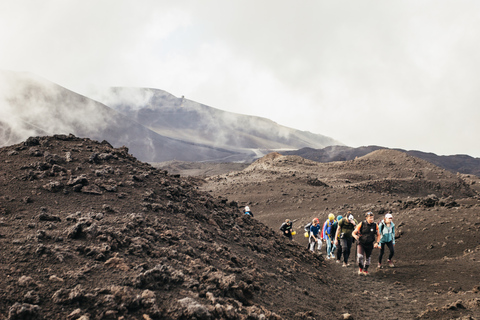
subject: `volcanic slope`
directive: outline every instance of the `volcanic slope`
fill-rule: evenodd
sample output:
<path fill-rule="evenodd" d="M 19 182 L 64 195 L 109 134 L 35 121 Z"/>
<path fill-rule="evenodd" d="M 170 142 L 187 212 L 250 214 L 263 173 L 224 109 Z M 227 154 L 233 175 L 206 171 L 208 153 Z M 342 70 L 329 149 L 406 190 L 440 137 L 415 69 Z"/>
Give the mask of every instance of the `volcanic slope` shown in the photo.
<path fill-rule="evenodd" d="M 271 153 L 253 163 L 244 170 L 207 178 L 202 189 L 216 195 L 226 197 L 242 206 L 249 205 L 257 219 L 278 232 L 281 223 L 287 218 L 294 220 L 294 229 L 297 233 L 293 240 L 306 250 L 307 240 L 303 236 L 303 226 L 317 216 L 323 224 L 329 213 L 345 216 L 348 211 L 352 212 L 358 221 L 363 221 L 365 212 L 374 211 L 376 221 L 380 221 L 386 212 L 393 212 L 396 227 L 395 268 L 377 268 L 379 251 L 375 249 L 372 255 L 371 274 L 367 280 L 356 275 L 357 268 L 343 268 L 331 260 L 325 261 L 336 270 L 337 277 L 351 281 L 351 288 L 338 286 L 345 292 L 352 292 L 361 306 L 352 312 L 356 316 L 385 319 L 455 319 L 465 317 L 480 317 L 479 300 L 480 268 L 480 203 L 479 199 L 480 179 L 472 175 L 453 174 L 430 163 L 398 151 L 383 149 L 350 161 L 325 163 L 314 162 L 297 156 L 283 156 L 277 153 Z M 354 265 L 355 253 L 354 249 L 349 261 Z M 390 293 L 385 292 L 386 287 L 390 289 Z"/>
<path fill-rule="evenodd" d="M 139 161 L 128 153 L 128 148 L 114 148 L 107 142 L 98 142 L 69 135 L 56 135 L 48 137 L 31 137 L 22 143 L 0 148 L 0 240 L 1 246 L 0 319 L 283 319 L 313 319 L 334 318 L 347 313 L 362 316 L 361 300 L 354 299 L 349 282 L 336 276 L 334 266 L 325 263 L 322 256 L 311 254 L 294 242 L 289 241 L 259 221 L 243 215 L 235 204 L 198 190 L 199 179 L 174 176 Z M 398 314 L 411 315 L 410 311 Z"/>

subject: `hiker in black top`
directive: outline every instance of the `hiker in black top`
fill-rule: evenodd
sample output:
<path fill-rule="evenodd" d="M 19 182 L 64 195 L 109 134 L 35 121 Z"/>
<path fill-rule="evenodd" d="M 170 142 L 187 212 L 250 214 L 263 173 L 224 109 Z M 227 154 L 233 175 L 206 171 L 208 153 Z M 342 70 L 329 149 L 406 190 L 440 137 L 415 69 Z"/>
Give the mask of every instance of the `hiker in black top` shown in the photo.
<path fill-rule="evenodd" d="M 358 274 L 361 275 L 368 275 L 368 268 L 370 264 L 373 248 L 378 248 L 381 246 L 379 244 L 381 236 L 379 231 L 378 226 L 374 221 L 374 214 L 371 212 L 366 212 L 366 220 L 357 225 L 352 235 L 358 241 L 357 250 L 357 256 L 359 269 Z"/>
<path fill-rule="evenodd" d="M 280 230 L 282 231 L 283 235 L 292 240 L 292 231 L 293 225 L 292 221 L 289 220 L 291 219 L 286 219 L 284 223 L 281 225 Z"/>

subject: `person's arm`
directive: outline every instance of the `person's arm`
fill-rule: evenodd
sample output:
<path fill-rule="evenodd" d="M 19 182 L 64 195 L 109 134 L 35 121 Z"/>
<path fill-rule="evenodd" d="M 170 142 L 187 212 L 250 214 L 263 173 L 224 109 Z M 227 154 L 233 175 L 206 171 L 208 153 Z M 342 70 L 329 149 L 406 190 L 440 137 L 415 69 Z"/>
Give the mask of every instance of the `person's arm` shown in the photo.
<path fill-rule="evenodd" d="M 376 224 L 377 237 L 377 241 L 376 241 L 378 245 L 380 244 L 381 236 L 379 229 L 378 224 Z"/>
<path fill-rule="evenodd" d="M 315 236 L 312 228 L 314 228 L 313 223 L 310 227 L 310 237 L 313 237 L 316 242 L 316 237 Z"/>
<path fill-rule="evenodd" d="M 326 234 L 327 222 L 328 221 L 324 222 L 323 229 L 322 227 L 321 239 L 326 239 Z"/>
<path fill-rule="evenodd" d="M 392 223 L 394 222 L 390 222 L 393 224 L 392 227 L 392 244 L 395 245 L 395 225 Z"/>
<path fill-rule="evenodd" d="M 335 233 L 335 237 L 334 240 L 335 238 L 334 242 L 336 246 L 338 243 L 338 236 L 340 232 L 340 223 L 338 223 L 337 229 Z"/>
<path fill-rule="evenodd" d="M 360 232 L 361 224 L 363 223 L 361 223 L 357 225 L 352 233 L 352 235 L 357 241 L 359 238 L 358 233 Z"/>

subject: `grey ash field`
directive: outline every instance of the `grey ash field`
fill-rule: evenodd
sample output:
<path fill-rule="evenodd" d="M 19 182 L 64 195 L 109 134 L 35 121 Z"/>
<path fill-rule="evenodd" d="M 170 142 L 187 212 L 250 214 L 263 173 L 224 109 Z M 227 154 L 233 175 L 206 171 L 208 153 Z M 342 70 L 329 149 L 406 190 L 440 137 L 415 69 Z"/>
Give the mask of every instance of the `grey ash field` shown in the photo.
<path fill-rule="evenodd" d="M 207 178 L 202 189 L 216 196 L 222 196 L 237 202 L 240 206 L 249 205 L 257 219 L 276 231 L 285 219 L 298 220 L 293 224 L 297 234 L 293 240 L 300 245 L 298 250 L 305 250 L 306 240 L 303 236 L 303 226 L 316 216 L 324 223 L 329 213 L 343 216 L 350 210 L 360 222 L 367 211 L 376 213 L 375 221 L 380 221 L 386 212 L 393 212 L 396 229 L 395 268 L 374 270 L 368 279 L 358 278 L 355 268 L 343 268 L 331 261 L 327 261 L 329 279 L 337 279 L 337 284 L 327 284 L 341 290 L 340 296 L 333 292 L 327 295 L 329 299 L 336 301 L 356 319 L 478 319 L 480 315 L 480 267 L 480 225 L 479 178 L 472 175 L 453 174 L 424 161 L 394 150 L 379 150 L 351 161 L 324 163 L 318 163 L 295 156 L 283 156 L 273 153 L 255 162 L 244 170 Z M 375 248 L 372 261 L 377 265 L 379 251 Z"/>
<path fill-rule="evenodd" d="M 19 144 L 0 149 L 0 240 L 1 246 L 0 319 L 343 319 L 348 313 L 352 319 L 476 319 L 480 317 L 479 230 L 479 177 L 456 175 L 400 152 L 380 150 L 352 161 L 321 164 L 293 156 L 268 155 L 242 170 L 208 177 L 182 177 L 141 162 L 129 154 L 126 148 L 113 148 L 110 143 L 60 135 L 49 137 L 32 137 Z M 373 211 L 378 221 L 385 212 L 392 211 L 397 225 L 396 268 L 373 271 L 369 277 L 357 276 L 353 267 L 344 268 L 304 249 L 307 241 L 301 235 L 303 225 L 315 216 L 325 220 L 328 213 L 343 214 L 349 210 L 359 218 L 365 211 Z M 288 241 L 277 229 L 286 217 L 297 220 L 294 225 L 298 233 L 294 241 Z M 256 215 L 253 219 L 242 214 L 240 207 L 248 203 Z"/>

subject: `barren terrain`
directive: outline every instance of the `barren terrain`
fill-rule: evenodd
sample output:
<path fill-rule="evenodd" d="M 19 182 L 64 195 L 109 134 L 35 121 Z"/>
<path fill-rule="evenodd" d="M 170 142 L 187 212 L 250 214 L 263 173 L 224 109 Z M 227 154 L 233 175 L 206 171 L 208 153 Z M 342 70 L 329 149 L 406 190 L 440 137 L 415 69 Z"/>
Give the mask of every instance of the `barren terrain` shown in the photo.
<path fill-rule="evenodd" d="M 139 161 L 129 154 L 127 148 L 114 148 L 107 142 L 97 142 L 72 136 L 57 135 L 52 137 L 32 137 L 19 144 L 0 149 L 0 240 L 1 246 L 0 319 L 341 319 L 345 318 L 358 319 L 476 319 L 480 317 L 478 262 L 480 258 L 478 231 L 480 224 L 477 177 L 451 174 L 428 163 L 397 152 L 381 150 L 353 161 L 320 164 L 297 157 L 270 154 L 243 170 L 205 179 L 172 175 Z M 379 270 L 366 277 L 356 275 L 353 267 L 344 268 L 306 250 L 302 226 L 316 215 L 323 220 L 328 213 L 343 214 L 350 209 L 359 218 L 364 211 L 373 210 L 379 219 L 386 211 L 393 211 L 397 225 L 396 268 Z M 278 227 L 286 217 L 297 219 L 294 225 L 298 233 L 293 242 L 279 234 Z M 253 219 L 241 213 L 241 207 L 248 203 L 256 215 Z"/>
<path fill-rule="evenodd" d="M 243 205 L 249 205 L 257 219 L 277 231 L 282 222 L 287 218 L 295 220 L 294 227 L 297 233 L 293 240 L 299 244 L 299 250 L 305 250 L 306 240 L 303 236 L 303 226 L 316 216 L 325 221 L 329 213 L 344 215 L 350 210 L 360 222 L 365 212 L 372 211 L 376 214 L 376 220 L 380 222 L 385 212 L 392 212 L 397 229 L 396 253 L 394 259 L 396 268 L 374 270 L 367 280 L 356 275 L 357 268 L 344 268 L 330 260 L 326 261 L 328 266 L 333 268 L 342 295 L 353 294 L 361 306 L 351 311 L 355 318 L 408 319 L 419 317 L 423 319 L 453 319 L 467 317 L 480 318 L 479 270 L 480 249 L 479 178 L 471 175 L 452 174 L 429 163 L 401 152 L 389 150 L 379 150 L 353 161 L 318 163 L 295 156 L 283 156 L 273 153 L 255 162 L 245 170 L 208 178 L 204 190 L 218 196 L 222 195 Z M 378 249 L 373 252 L 375 266 L 378 261 Z M 343 301 L 341 297 L 329 295 L 331 299 Z"/>

